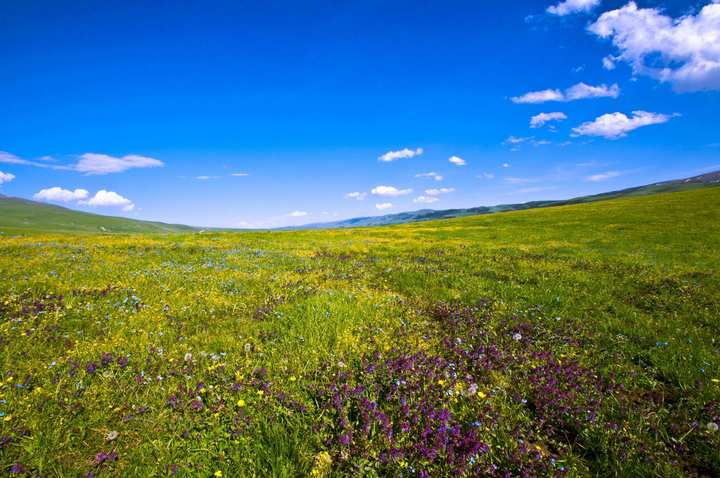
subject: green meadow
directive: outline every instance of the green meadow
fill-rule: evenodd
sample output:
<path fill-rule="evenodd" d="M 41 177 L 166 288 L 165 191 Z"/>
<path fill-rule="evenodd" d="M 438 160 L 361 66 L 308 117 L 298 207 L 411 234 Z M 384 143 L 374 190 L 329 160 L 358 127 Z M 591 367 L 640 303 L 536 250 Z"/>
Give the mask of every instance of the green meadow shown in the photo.
<path fill-rule="evenodd" d="M 396 477 L 479 476 L 719 476 L 720 469 L 720 187 L 388 227 L 314 231 L 135 234 L 60 233 L 0 228 L 0 474 L 36 477 L 263 476 L 389 476 Z"/>

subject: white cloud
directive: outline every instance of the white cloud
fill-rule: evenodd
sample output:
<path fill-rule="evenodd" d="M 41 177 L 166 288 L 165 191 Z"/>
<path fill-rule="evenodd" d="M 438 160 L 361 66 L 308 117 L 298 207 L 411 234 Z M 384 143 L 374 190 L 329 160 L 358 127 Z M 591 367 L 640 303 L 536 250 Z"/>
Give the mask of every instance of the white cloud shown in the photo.
<path fill-rule="evenodd" d="M 508 163 L 503 163 L 501 166 L 504 168 L 509 168 L 512 166 Z"/>
<path fill-rule="evenodd" d="M 201 176 L 196 176 L 195 179 L 204 181 L 207 180 L 216 179 L 220 178 L 218 176 L 200 175 Z"/>
<path fill-rule="evenodd" d="M 290 213 L 287 215 L 290 217 L 304 217 L 308 215 L 309 214 L 305 211 L 294 211 Z"/>
<path fill-rule="evenodd" d="M 395 197 L 405 195 L 412 193 L 413 189 L 398 189 L 392 186 L 387 186 L 381 185 L 372 189 L 371 193 L 375 195 L 384 196 Z"/>
<path fill-rule="evenodd" d="M 584 12 L 588 12 L 600 4 L 602 0 L 564 0 L 555 5 L 548 7 L 546 11 L 551 14 L 559 16 L 564 16 L 576 13 Z"/>
<path fill-rule="evenodd" d="M 33 195 L 33 199 L 40 201 L 46 201 L 61 202 L 65 203 L 82 200 L 87 198 L 89 194 L 88 190 L 82 189 L 68 190 L 57 186 L 54 187 L 43 189 Z"/>
<path fill-rule="evenodd" d="M 423 148 L 419 148 L 412 150 L 405 148 L 404 149 L 395 151 L 389 151 L 380 156 L 378 159 L 383 162 L 391 162 L 399 159 L 410 158 L 421 155 L 424 151 Z"/>
<path fill-rule="evenodd" d="M 614 57 L 615 61 L 622 60 L 631 65 L 634 73 L 650 76 L 660 81 L 671 83 L 676 90 L 681 91 L 716 90 L 720 89 L 720 2 L 716 0 L 706 5 L 695 15 L 687 15 L 675 18 L 665 15 L 657 8 L 638 8 L 635 2 L 630 2 L 621 8 L 603 13 L 588 29 L 592 33 L 602 38 L 610 39 L 620 53 Z"/>
<path fill-rule="evenodd" d="M 249 173 L 240 172 L 238 173 L 231 173 L 231 176 L 238 177 L 245 177 L 249 176 Z"/>
<path fill-rule="evenodd" d="M 425 190 L 425 194 L 431 196 L 437 196 L 442 194 L 446 194 L 454 192 L 456 190 L 453 188 L 434 188 L 432 189 L 427 189 Z"/>
<path fill-rule="evenodd" d="M 542 112 L 532 117 L 531 116 L 530 125 L 531 128 L 538 128 L 551 121 L 561 121 L 567 119 L 567 117 L 564 113 L 560 112 L 554 112 L 546 113 Z"/>
<path fill-rule="evenodd" d="M 431 196 L 419 196 L 412 201 L 415 203 L 430 204 L 438 201 L 440 199 L 439 198 Z"/>
<path fill-rule="evenodd" d="M 367 197 L 367 193 L 365 192 L 350 192 L 345 195 L 345 198 L 359 200 L 357 201 L 363 200 Z"/>
<path fill-rule="evenodd" d="M 435 172 L 430 172 L 426 173 L 420 173 L 415 175 L 416 178 L 431 178 L 437 181 L 441 181 L 443 180 L 443 176 Z"/>
<path fill-rule="evenodd" d="M 375 207 L 379 210 L 383 210 L 388 209 L 393 207 L 393 204 L 388 202 L 384 202 L 386 203 L 380 203 L 375 205 Z"/>
<path fill-rule="evenodd" d="M 528 141 L 533 138 L 525 137 L 523 137 L 509 136 L 505 141 L 506 144 L 515 145 Z"/>
<path fill-rule="evenodd" d="M 448 158 L 448 161 L 457 166 L 463 166 L 467 164 L 467 162 L 462 158 L 458 156 L 452 156 Z"/>
<path fill-rule="evenodd" d="M 6 183 L 11 181 L 17 177 L 11 173 L 7 173 L 0 171 L 0 184 Z"/>
<path fill-rule="evenodd" d="M 610 71 L 615 69 L 616 67 L 615 63 L 615 59 L 612 55 L 608 55 L 603 58 L 602 61 L 603 68 Z"/>
<path fill-rule="evenodd" d="M 604 181 L 613 178 L 620 176 L 622 173 L 618 171 L 606 171 L 608 172 L 592 175 L 585 178 L 587 181 L 596 182 Z"/>
<path fill-rule="evenodd" d="M 58 170 L 65 169 L 71 169 L 66 166 L 47 164 L 52 159 L 47 159 L 50 157 L 45 157 L 39 158 L 40 162 L 23 159 L 11 153 L 3 151 L 0 151 L 0 163 L 32 166 L 36 167 L 54 169 Z"/>
<path fill-rule="evenodd" d="M 495 175 L 491 173 L 489 173 L 483 172 L 476 176 L 477 178 L 490 180 L 495 178 Z"/>
<path fill-rule="evenodd" d="M 582 82 L 574 85 L 568 88 L 563 92 L 558 89 L 552 89 L 530 92 L 520 96 L 511 98 L 511 102 L 519 104 L 537 104 L 551 101 L 568 102 L 583 99 L 608 97 L 611 98 L 617 98 L 620 93 L 619 85 L 615 84 L 608 86 L 604 84 L 593 86 Z"/>
<path fill-rule="evenodd" d="M 132 211 L 135 206 L 133 202 L 127 198 L 124 197 L 113 191 L 108 191 L 103 189 L 99 191 L 92 197 L 88 200 L 79 201 L 79 204 L 95 207 L 120 207 L 124 211 Z"/>
<path fill-rule="evenodd" d="M 105 174 L 122 172 L 134 168 L 162 167 L 165 164 L 161 161 L 153 158 L 137 155 L 128 155 L 121 157 L 115 157 L 104 154 L 86 153 L 81 156 L 79 161 L 75 164 L 73 169 L 79 172 L 90 174 Z"/>
<path fill-rule="evenodd" d="M 592 121 L 584 123 L 573 129 L 573 136 L 597 136 L 609 139 L 617 139 L 626 136 L 628 132 L 641 127 L 668 122 L 673 117 L 678 115 L 670 115 L 641 111 L 633 111 L 631 118 L 620 112 L 611 113 L 602 115 Z"/>

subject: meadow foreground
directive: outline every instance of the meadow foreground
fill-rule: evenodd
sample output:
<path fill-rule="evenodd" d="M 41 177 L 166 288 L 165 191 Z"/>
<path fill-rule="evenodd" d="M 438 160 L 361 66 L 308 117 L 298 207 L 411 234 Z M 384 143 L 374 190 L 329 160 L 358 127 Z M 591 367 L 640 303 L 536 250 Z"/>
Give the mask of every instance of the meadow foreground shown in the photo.
<path fill-rule="evenodd" d="M 373 229 L 156 235 L 74 235 L 3 232 L 0 239 L 0 471 L 21 476 L 420 476 L 717 476 L 720 472 L 720 323 L 720 187 L 579 205 Z"/>

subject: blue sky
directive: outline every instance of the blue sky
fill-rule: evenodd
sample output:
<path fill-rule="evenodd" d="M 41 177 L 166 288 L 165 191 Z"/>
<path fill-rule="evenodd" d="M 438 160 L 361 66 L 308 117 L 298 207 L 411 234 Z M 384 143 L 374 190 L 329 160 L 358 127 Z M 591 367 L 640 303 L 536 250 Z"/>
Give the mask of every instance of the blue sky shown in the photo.
<path fill-rule="evenodd" d="M 488 2 L 467 1 L 187 2 L 68 2 L 57 1 L 3 2 L 0 6 L 0 192 L 99 213 L 205 226 L 270 227 L 429 208 L 440 209 L 571 197 L 686 176 L 720 167 L 720 2 L 639 1 L 635 4 L 603 0 Z M 393 161 L 381 161 L 382 154 L 408 149 Z"/>

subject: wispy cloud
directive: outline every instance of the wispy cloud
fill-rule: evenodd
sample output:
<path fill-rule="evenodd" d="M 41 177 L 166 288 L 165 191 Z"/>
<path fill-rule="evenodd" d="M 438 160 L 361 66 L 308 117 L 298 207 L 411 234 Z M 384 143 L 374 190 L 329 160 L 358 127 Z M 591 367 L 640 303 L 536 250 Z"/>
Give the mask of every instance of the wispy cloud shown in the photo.
<path fill-rule="evenodd" d="M 595 182 L 599 182 L 621 176 L 624 172 L 616 171 L 609 171 L 605 172 L 592 175 L 585 177 L 586 181 Z"/>
<path fill-rule="evenodd" d="M 308 212 L 304 211 L 293 211 L 289 213 L 288 212 L 288 216 L 297 218 L 298 217 L 304 217 L 308 215 Z"/>
<path fill-rule="evenodd" d="M 564 16 L 577 13 L 586 13 L 590 11 L 601 3 L 601 0 L 564 0 L 555 5 L 549 6 L 546 11 L 551 14 L 559 16 Z"/>
<path fill-rule="evenodd" d="M 530 124 L 530 128 L 537 128 L 541 127 L 547 123 L 553 121 L 562 121 L 568 118 L 563 112 L 555 112 L 545 113 L 543 112 L 538 114 L 531 117 Z"/>
<path fill-rule="evenodd" d="M 157 159 L 145 156 L 135 155 L 128 155 L 120 157 L 114 157 L 106 154 L 86 153 L 80 156 L 80 160 L 74 165 L 73 169 L 79 172 L 92 175 L 100 175 L 123 172 L 135 168 L 145 168 L 160 167 L 165 166 L 163 162 Z"/>
<path fill-rule="evenodd" d="M 365 192 L 350 192 L 345 195 L 346 198 L 350 199 L 354 199 L 359 201 L 363 200 L 367 197 L 367 193 Z"/>
<path fill-rule="evenodd" d="M 237 172 L 239 173 L 231 173 L 231 176 L 236 177 L 245 177 L 249 176 L 249 173 L 241 172 Z"/>
<path fill-rule="evenodd" d="M 406 158 L 410 158 L 421 155 L 424 151 L 423 148 L 418 148 L 414 150 L 406 148 L 401 150 L 389 151 L 378 157 L 378 159 L 383 162 L 390 162 Z"/>
<path fill-rule="evenodd" d="M 437 196 L 454 192 L 456 190 L 453 188 L 430 188 L 432 189 L 427 189 L 425 190 L 425 194 L 431 196 Z"/>
<path fill-rule="evenodd" d="M 617 98 L 620 94 L 620 89 L 618 85 L 614 84 L 610 86 L 603 84 L 594 86 L 581 82 L 570 87 L 562 91 L 558 89 L 549 89 L 529 92 L 517 97 L 512 97 L 511 102 L 519 104 L 536 104 L 553 101 L 562 102 L 568 102 L 582 99 L 599 98 Z"/>
<path fill-rule="evenodd" d="M 573 129 L 573 136 L 597 136 L 609 139 L 617 139 L 626 136 L 629 132 L 642 127 L 665 123 L 669 121 L 674 117 L 680 115 L 676 114 L 671 115 L 641 111 L 633 111 L 631 118 L 620 112 L 611 113 L 602 115 L 592 121 L 584 123 Z"/>
<path fill-rule="evenodd" d="M 439 198 L 432 196 L 420 196 L 413 199 L 413 203 L 430 204 L 436 202 L 440 199 Z"/>
<path fill-rule="evenodd" d="M 443 180 L 443 176 L 435 172 L 430 172 L 426 173 L 420 173 L 415 175 L 416 178 L 431 178 L 437 181 L 441 181 Z"/>
<path fill-rule="evenodd" d="M 464 159 L 458 156 L 452 155 L 454 156 L 449 157 L 448 160 L 451 163 L 457 166 L 464 166 L 468 163 Z"/>

